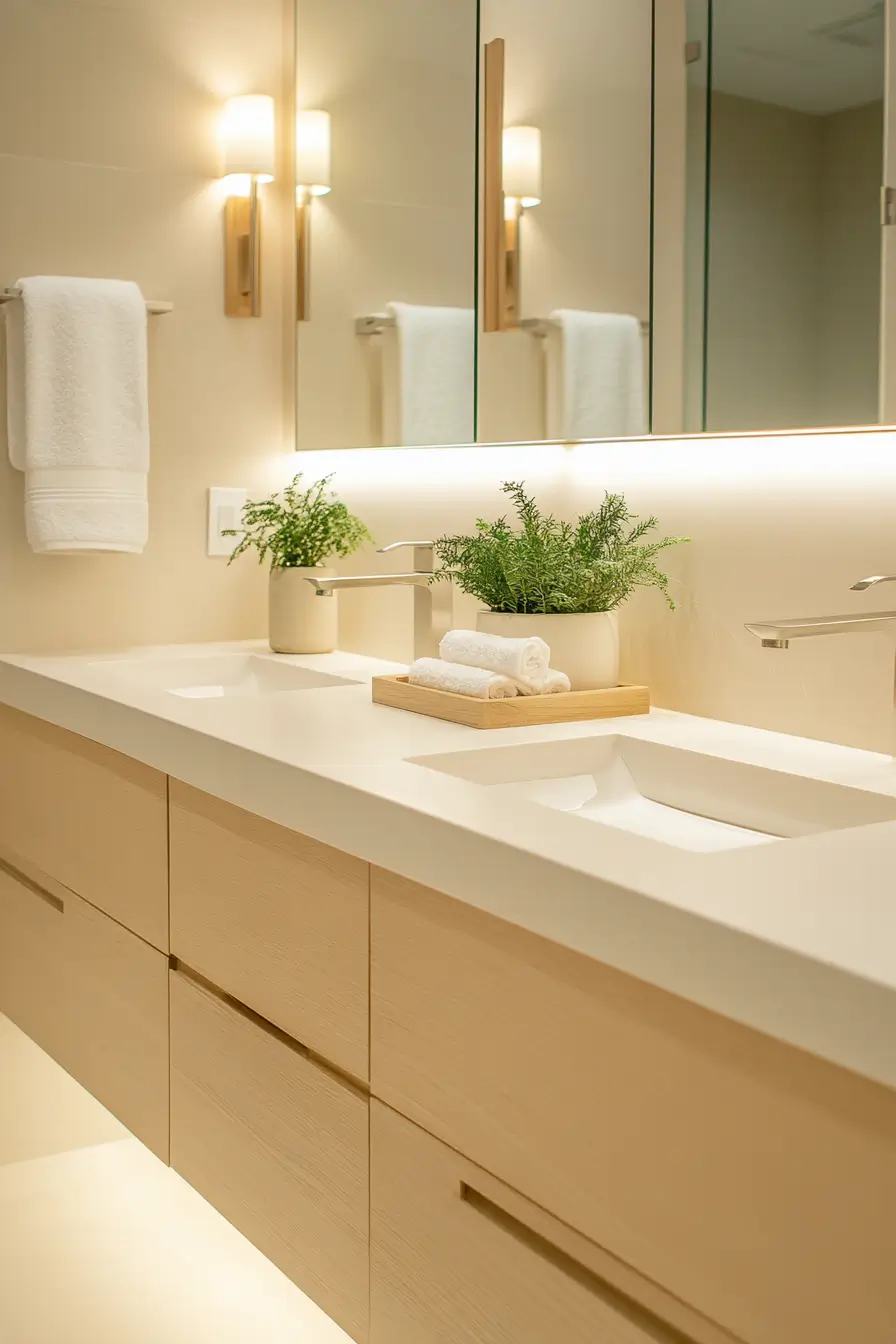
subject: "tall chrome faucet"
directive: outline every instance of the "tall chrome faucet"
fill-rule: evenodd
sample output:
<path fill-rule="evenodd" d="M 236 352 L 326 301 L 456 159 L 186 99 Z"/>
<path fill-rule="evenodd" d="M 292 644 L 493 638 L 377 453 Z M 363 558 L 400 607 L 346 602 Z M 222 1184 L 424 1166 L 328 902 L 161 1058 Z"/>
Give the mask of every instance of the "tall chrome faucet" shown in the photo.
<path fill-rule="evenodd" d="M 453 593 L 450 583 L 434 580 L 434 543 L 430 541 L 400 541 L 380 549 L 377 554 L 385 554 L 407 547 L 413 548 L 414 571 L 410 572 L 314 579 L 306 578 L 321 599 L 331 598 L 338 589 L 408 585 L 414 587 L 414 628 L 413 643 L 415 659 L 428 656 L 437 657 L 440 641 L 453 625 Z"/>
<path fill-rule="evenodd" d="M 746 629 L 760 639 L 763 648 L 788 649 L 790 640 L 840 634 L 890 633 L 896 637 L 896 610 L 886 612 L 858 613 L 836 616 L 814 617 L 746 624 Z M 878 575 L 860 580 L 852 586 L 851 591 L 864 591 L 883 582 L 896 582 L 896 575 Z"/>

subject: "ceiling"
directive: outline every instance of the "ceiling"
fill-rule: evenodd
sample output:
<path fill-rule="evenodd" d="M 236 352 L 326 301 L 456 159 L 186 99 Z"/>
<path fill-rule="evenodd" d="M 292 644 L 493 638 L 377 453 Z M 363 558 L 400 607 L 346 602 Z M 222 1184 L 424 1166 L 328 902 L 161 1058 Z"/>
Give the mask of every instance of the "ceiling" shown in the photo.
<path fill-rule="evenodd" d="M 713 0 L 713 87 L 724 92 L 821 116 L 870 102 L 884 96 L 885 0 Z M 693 14 L 705 13 L 705 0 L 695 0 L 689 7 Z"/>

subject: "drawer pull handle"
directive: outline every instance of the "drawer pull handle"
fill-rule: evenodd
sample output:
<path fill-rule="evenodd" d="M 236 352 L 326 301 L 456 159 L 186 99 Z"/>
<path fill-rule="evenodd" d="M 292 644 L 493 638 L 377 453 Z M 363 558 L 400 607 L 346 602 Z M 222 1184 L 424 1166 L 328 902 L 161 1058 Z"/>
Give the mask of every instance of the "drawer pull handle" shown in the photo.
<path fill-rule="evenodd" d="M 606 1305 L 628 1320 L 645 1334 L 646 1338 L 658 1344 L 694 1344 L 694 1340 L 668 1324 L 655 1314 L 524 1223 L 465 1182 L 460 1182 L 460 1198 L 474 1210 L 521 1244 L 596 1296 Z"/>
<path fill-rule="evenodd" d="M 26 875 L 0 857 L 0 870 L 21 886 L 36 896 L 60 914 L 64 914 L 65 910 L 64 901 L 59 897 L 46 890 Z"/>

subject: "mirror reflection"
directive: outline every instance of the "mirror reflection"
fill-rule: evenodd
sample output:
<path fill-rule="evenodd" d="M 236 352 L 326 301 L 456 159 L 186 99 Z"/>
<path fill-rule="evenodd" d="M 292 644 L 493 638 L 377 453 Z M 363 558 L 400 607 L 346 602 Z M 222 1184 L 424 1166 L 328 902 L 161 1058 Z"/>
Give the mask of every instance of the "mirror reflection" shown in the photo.
<path fill-rule="evenodd" d="M 699 170 L 690 180 L 697 197 L 689 220 L 698 221 L 701 201 L 707 204 L 703 416 L 696 426 L 711 432 L 867 424 L 878 421 L 881 344 L 881 190 L 884 144 L 885 3 L 834 0 L 712 0 L 712 51 L 691 69 L 699 74 L 689 90 L 689 152 L 693 160 L 708 154 L 708 183 L 704 187 Z"/>
<path fill-rule="evenodd" d="M 869 424 L 887 417 L 886 228 L 880 229 L 887 114 L 885 71 L 887 0 L 668 0 L 453 0 L 297 0 L 298 435 L 300 448 L 616 438 L 655 433 L 747 431 Z"/>

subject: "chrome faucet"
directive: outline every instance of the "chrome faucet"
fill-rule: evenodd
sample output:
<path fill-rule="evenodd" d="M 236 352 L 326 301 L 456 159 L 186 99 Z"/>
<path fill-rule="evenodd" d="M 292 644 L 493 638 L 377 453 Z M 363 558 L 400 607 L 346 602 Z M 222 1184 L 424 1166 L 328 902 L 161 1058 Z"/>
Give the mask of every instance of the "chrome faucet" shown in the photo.
<path fill-rule="evenodd" d="M 341 589 L 406 585 L 414 587 L 414 632 L 413 637 L 414 659 L 430 656 L 437 657 L 441 639 L 453 626 L 453 593 L 450 583 L 434 579 L 434 543 L 430 541 L 400 541 L 380 549 L 377 554 L 385 554 L 407 547 L 413 548 L 414 570 L 410 572 L 314 579 L 306 576 L 306 581 L 314 586 L 317 596 L 326 599 Z"/>
<path fill-rule="evenodd" d="M 867 613 L 854 613 L 846 615 L 802 618 L 778 621 L 746 624 L 746 629 L 760 639 L 763 648 L 787 650 L 790 640 L 840 634 L 889 633 L 896 637 L 896 611 Z M 864 591 L 883 582 L 896 581 L 896 575 L 879 575 L 860 580 L 852 586 L 851 591 Z"/>

